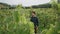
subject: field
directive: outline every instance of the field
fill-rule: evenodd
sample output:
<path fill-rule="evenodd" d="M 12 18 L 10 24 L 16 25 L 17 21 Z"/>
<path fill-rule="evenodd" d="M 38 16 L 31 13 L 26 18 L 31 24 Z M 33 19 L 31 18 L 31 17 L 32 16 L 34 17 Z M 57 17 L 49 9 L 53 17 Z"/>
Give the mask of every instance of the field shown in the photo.
<path fill-rule="evenodd" d="M 28 9 L 24 9 L 20 7 L 22 6 L 19 6 L 15 9 L 4 9 L 0 10 L 0 34 L 34 34 L 34 26 L 32 22 L 30 20 L 32 10 L 35 10 L 37 16 L 39 20 L 39 26 L 38 33 L 36 34 L 60 34 L 60 9 L 59 11 L 60 8 L 56 8 L 57 6 L 56 7 L 48 8 L 41 8 L 33 9 L 35 8 Z M 58 7 L 59 7 L 59 6 L 58 5 Z"/>

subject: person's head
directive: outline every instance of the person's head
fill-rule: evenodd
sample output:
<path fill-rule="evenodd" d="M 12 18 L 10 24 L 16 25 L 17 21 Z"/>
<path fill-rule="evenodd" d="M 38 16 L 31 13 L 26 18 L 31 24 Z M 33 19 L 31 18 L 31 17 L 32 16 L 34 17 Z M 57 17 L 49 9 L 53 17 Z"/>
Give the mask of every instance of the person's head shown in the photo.
<path fill-rule="evenodd" d="M 36 15 L 36 14 L 33 10 L 32 12 L 32 16 L 35 17 Z"/>

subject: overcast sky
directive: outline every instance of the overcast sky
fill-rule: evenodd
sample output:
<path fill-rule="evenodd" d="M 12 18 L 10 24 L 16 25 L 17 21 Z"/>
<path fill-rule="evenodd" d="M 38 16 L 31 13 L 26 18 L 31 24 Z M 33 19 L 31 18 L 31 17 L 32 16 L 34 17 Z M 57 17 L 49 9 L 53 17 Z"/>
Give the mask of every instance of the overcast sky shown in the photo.
<path fill-rule="evenodd" d="M 50 2 L 50 0 L 0 0 L 0 2 L 7 3 L 11 5 L 15 5 L 22 4 L 24 6 L 28 6 L 35 5 L 42 4 Z"/>

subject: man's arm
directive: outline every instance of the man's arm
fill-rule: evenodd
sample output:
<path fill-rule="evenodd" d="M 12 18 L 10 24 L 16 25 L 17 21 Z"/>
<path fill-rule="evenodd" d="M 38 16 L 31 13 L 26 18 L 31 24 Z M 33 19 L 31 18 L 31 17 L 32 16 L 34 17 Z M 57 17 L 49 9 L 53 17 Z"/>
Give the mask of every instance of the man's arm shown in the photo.
<path fill-rule="evenodd" d="M 30 19 L 31 23 L 32 21 L 32 16 Z"/>
<path fill-rule="evenodd" d="M 38 19 L 37 17 L 36 20 L 37 24 L 36 22 L 37 26 L 39 26 L 38 22 L 39 24 Z"/>

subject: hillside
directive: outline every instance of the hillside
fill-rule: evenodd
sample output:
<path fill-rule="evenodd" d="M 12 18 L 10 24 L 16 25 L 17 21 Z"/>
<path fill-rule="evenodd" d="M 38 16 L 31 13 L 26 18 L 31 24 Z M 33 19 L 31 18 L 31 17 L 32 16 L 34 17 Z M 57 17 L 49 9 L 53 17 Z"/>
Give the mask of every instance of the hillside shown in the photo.
<path fill-rule="evenodd" d="M 51 8 L 52 7 L 51 4 L 47 3 L 45 4 L 36 5 L 30 6 L 33 8 Z M 27 9 L 31 7 L 24 7 L 22 8 L 27 8 Z"/>
<path fill-rule="evenodd" d="M 15 9 L 16 7 L 17 6 L 13 5 L 12 6 L 6 3 L 0 3 L 0 9 Z"/>
<path fill-rule="evenodd" d="M 11 7 L 9 6 L 11 5 L 9 5 L 5 3 L 0 3 L 0 9 L 3 9 Z"/>

